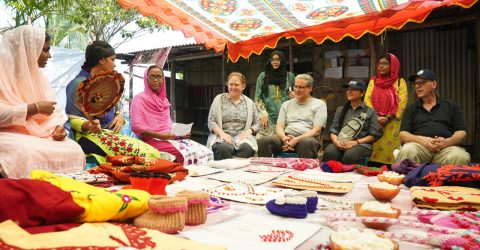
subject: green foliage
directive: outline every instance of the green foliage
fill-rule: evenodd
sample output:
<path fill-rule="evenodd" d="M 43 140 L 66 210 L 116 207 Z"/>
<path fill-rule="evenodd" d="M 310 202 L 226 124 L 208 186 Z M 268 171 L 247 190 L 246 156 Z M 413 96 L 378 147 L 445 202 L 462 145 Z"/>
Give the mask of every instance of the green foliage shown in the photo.
<path fill-rule="evenodd" d="M 48 31 L 52 36 L 52 44 L 57 46 L 80 49 L 85 49 L 89 41 L 98 40 L 102 40 L 110 42 L 116 34 L 120 34 L 123 39 L 121 43 L 111 45 L 115 47 L 122 43 L 146 33 L 169 28 L 165 25 L 159 25 L 157 21 L 151 17 L 144 17 L 133 9 L 124 9 L 116 0 L 9 0 L 0 0 L 5 2 L 6 6 L 13 10 L 15 19 L 15 26 L 19 26 L 27 23 L 29 19 L 32 24 L 42 18 Z"/>
<path fill-rule="evenodd" d="M 69 21 L 73 24 L 84 27 L 91 40 L 103 40 L 109 42 L 111 41 L 115 34 L 120 34 L 124 41 L 134 38 L 140 34 L 147 32 L 151 32 L 158 29 L 165 29 L 165 27 L 159 25 L 152 17 L 143 17 L 135 9 L 124 9 L 119 3 L 114 0 L 76 0 L 66 18 Z"/>
<path fill-rule="evenodd" d="M 74 1 L 72 0 L 3 0 L 3 1 L 7 7 L 14 11 L 15 27 L 26 24 L 27 24 L 29 20 L 32 24 L 39 19 L 42 18 L 46 19 L 50 15 L 55 13 L 60 14 L 64 14 Z M 48 26 L 48 21 L 45 21 L 46 25 Z"/>

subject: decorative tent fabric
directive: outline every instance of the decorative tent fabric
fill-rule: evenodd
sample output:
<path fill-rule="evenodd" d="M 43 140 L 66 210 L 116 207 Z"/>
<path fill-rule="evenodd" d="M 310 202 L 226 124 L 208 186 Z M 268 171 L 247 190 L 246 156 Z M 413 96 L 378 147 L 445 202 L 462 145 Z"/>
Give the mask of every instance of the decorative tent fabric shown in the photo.
<path fill-rule="evenodd" d="M 250 0 L 246 1 L 234 0 L 217 1 L 213 0 L 201 0 L 197 1 L 181 0 L 118 0 L 126 8 L 137 8 L 144 16 L 153 16 L 161 23 L 165 23 L 174 29 L 183 31 L 186 37 L 194 37 L 198 43 L 204 43 L 207 48 L 212 48 L 217 52 L 222 52 L 228 42 L 228 53 L 229 59 L 236 63 L 240 57 L 247 58 L 253 53 L 259 54 L 266 48 L 274 48 L 279 40 L 284 37 L 293 39 L 300 44 L 310 39 L 320 45 L 327 39 L 337 42 L 347 36 L 357 39 L 368 33 L 379 34 L 388 28 L 400 29 L 408 22 L 423 22 L 433 9 L 445 6 L 457 5 L 466 8 L 473 6 L 478 0 L 428 0 L 424 1 L 416 0 L 328 0 L 322 1 L 300 0 Z"/>

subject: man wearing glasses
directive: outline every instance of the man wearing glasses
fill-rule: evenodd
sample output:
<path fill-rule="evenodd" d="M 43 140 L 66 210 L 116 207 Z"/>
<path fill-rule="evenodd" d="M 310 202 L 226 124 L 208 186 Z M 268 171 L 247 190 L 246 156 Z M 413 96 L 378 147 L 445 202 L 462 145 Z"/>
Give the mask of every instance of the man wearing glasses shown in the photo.
<path fill-rule="evenodd" d="M 418 163 L 425 163 L 461 165 L 470 163 L 470 157 L 469 153 L 459 146 L 465 141 L 466 135 L 466 125 L 464 115 L 458 104 L 452 101 L 439 98 L 436 92 L 438 85 L 435 73 L 425 68 L 407 79 L 414 84 L 414 88 L 419 100 L 415 103 L 411 104 L 407 107 L 402 119 L 399 136 L 403 145 L 396 159 L 397 163 L 405 159 L 410 159 Z"/>
<path fill-rule="evenodd" d="M 273 153 L 277 153 L 283 151 L 291 151 L 298 152 L 299 158 L 316 158 L 320 145 L 318 138 L 321 132 L 322 128 L 326 126 L 327 114 L 327 107 L 325 102 L 311 96 L 313 85 L 313 77 L 307 74 L 301 74 L 295 77 L 294 92 L 295 98 L 287 101 L 283 103 L 280 109 L 276 126 L 276 136 L 266 136 L 258 140 L 259 149 L 258 154 L 261 157 L 271 157 Z"/>

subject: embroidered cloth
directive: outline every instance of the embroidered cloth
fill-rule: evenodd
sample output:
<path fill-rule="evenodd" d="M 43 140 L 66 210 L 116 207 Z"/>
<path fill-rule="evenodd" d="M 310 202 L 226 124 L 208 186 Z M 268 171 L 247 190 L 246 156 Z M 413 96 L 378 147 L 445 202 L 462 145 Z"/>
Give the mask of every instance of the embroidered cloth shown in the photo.
<path fill-rule="evenodd" d="M 250 160 L 252 164 L 261 164 L 270 165 L 276 167 L 288 168 L 302 171 L 306 169 L 310 169 L 319 168 L 320 166 L 320 162 L 318 159 L 298 158 L 280 158 L 260 157 L 251 157 Z"/>
<path fill-rule="evenodd" d="M 422 208 L 444 210 L 471 210 L 476 211 L 480 209 L 480 189 L 455 186 L 429 187 L 423 187 L 415 186 L 410 189 L 411 196 L 411 200 L 415 203 L 417 207 Z"/>

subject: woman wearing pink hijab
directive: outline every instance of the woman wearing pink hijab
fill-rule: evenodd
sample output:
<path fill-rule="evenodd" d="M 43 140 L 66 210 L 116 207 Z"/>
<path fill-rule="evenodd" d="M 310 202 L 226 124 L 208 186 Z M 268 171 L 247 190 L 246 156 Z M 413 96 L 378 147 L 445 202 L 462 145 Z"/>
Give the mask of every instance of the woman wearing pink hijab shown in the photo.
<path fill-rule="evenodd" d="M 55 93 L 49 81 L 40 69 L 45 67 L 50 56 L 50 39 L 43 28 L 30 26 L 21 26 L 5 33 L 0 43 L 0 94 L 0 173 L 5 176 L 13 178 L 27 178 L 31 170 L 40 169 L 61 173 L 82 171 L 85 164 L 85 158 L 82 150 L 79 145 L 66 137 L 66 132 L 63 126 L 66 118 L 56 104 Z"/>
<path fill-rule="evenodd" d="M 170 104 L 167 98 L 164 73 L 158 66 L 152 65 L 144 72 L 144 80 L 145 90 L 134 97 L 132 102 L 130 114 L 132 130 L 137 136 L 160 151 L 172 154 L 177 157 L 177 162 L 186 165 L 198 163 L 203 164 L 210 160 L 213 160 L 213 152 L 204 146 L 189 139 L 190 134 L 182 137 L 178 137 L 171 133 L 172 123 L 170 113 Z"/>
<path fill-rule="evenodd" d="M 383 129 L 383 134 L 381 138 L 376 141 L 373 146 L 373 151 L 369 161 L 385 164 L 393 164 L 394 160 L 393 151 L 400 147 L 399 131 L 402 117 L 407 103 L 407 86 L 405 80 L 399 76 L 400 68 L 400 63 L 395 55 L 389 53 L 379 58 L 377 64 L 377 74 L 371 78 L 365 96 L 365 100 L 366 105 L 375 109 L 377 113 L 379 128 Z"/>

